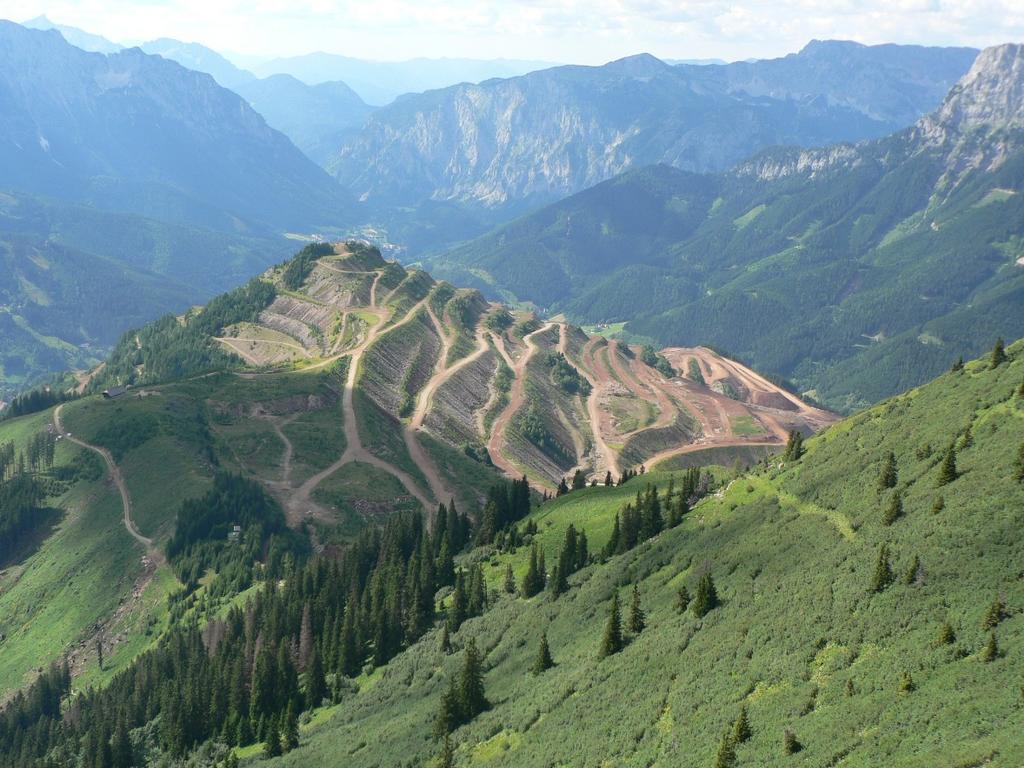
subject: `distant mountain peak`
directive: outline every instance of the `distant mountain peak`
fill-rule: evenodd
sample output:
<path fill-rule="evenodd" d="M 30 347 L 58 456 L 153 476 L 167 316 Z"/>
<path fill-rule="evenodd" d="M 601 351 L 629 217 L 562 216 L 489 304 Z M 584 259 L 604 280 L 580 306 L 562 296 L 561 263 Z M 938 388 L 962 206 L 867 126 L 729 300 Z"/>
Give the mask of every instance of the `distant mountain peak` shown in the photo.
<path fill-rule="evenodd" d="M 980 53 L 969 71 L 951 90 L 945 101 L 935 115 L 925 120 L 933 126 L 956 130 L 963 130 L 983 126 L 994 128 L 1024 128 L 1024 44 L 1004 44 L 985 49 Z"/>
<path fill-rule="evenodd" d="M 641 53 L 614 60 L 605 65 L 605 69 L 635 76 L 647 76 L 661 73 L 672 68 L 669 64 L 648 53 Z"/>

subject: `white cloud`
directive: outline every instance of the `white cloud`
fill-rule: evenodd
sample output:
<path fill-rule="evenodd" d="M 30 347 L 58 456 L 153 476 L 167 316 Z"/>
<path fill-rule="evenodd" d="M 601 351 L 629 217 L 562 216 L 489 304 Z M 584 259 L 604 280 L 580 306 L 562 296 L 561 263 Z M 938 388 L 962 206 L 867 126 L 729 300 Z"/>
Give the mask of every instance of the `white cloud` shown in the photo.
<path fill-rule="evenodd" d="M 1024 38 L 1024 0 L 455 0 L 428 2 L 421 0 L 37 0 L 0 0 L 0 16 L 21 20 L 44 12 L 53 20 L 123 41 L 168 36 L 202 43 L 221 50 L 257 55 L 288 55 L 320 49 L 374 59 L 403 59 L 418 56 L 509 57 L 595 63 L 642 51 L 669 58 L 778 56 L 801 48 L 810 38 L 843 38 L 868 43 L 890 42 L 981 46 Z"/>

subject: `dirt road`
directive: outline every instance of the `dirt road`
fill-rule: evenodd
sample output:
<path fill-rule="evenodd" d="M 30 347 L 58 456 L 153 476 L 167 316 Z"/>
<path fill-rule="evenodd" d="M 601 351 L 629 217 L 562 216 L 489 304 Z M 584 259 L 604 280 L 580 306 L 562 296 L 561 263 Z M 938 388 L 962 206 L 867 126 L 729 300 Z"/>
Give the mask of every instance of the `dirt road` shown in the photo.
<path fill-rule="evenodd" d="M 123 508 L 123 524 L 128 533 L 147 549 L 147 553 L 154 562 L 158 564 L 164 561 L 163 553 L 155 547 L 153 540 L 141 534 L 133 519 L 133 508 L 131 499 L 126 483 L 120 470 L 109 451 L 104 448 L 90 444 L 66 432 L 61 421 L 61 414 L 64 404 L 56 406 L 53 415 L 53 423 L 57 433 L 76 445 L 99 454 L 106 464 L 109 473 L 120 494 Z"/>

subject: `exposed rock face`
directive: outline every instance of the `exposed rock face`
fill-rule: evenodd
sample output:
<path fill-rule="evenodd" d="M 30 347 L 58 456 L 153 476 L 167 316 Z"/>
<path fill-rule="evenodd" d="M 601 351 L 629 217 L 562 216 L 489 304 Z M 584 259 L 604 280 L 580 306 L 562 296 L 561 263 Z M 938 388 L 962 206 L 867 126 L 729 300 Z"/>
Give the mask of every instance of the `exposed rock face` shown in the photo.
<path fill-rule="evenodd" d="M 932 116 L 923 121 L 923 125 L 940 125 L 952 129 L 964 130 L 980 126 L 992 128 L 1024 128 L 1024 45 L 1006 44 L 983 50 L 969 71 L 951 91 L 941 108 Z"/>
<path fill-rule="evenodd" d="M 937 105 L 950 85 L 969 67 L 974 50 L 820 43 L 782 60 L 716 67 L 670 66 L 649 55 L 634 56 L 599 67 L 559 67 L 509 79 L 462 85 L 406 97 L 374 113 L 360 134 L 343 145 L 332 167 L 342 183 L 363 200 L 404 204 L 430 199 L 475 203 L 492 207 L 519 201 L 543 202 L 583 189 L 631 168 L 662 162 L 691 171 L 722 171 L 762 148 L 777 145 L 811 146 L 882 136 L 913 121 Z"/>

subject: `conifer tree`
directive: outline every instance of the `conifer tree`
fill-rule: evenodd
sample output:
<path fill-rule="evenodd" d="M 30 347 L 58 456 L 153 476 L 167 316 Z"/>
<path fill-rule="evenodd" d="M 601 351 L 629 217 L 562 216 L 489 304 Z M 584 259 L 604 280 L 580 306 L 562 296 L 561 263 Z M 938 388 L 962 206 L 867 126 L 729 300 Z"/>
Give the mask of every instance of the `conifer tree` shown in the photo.
<path fill-rule="evenodd" d="M 285 715 L 280 737 L 282 752 L 288 752 L 296 748 L 299 744 L 299 740 L 298 721 L 294 704 L 289 704 L 288 708 Z"/>
<path fill-rule="evenodd" d="M 516 584 L 511 564 L 509 563 L 506 568 L 503 586 L 505 593 L 510 594 L 515 594 L 516 590 Z"/>
<path fill-rule="evenodd" d="M 306 673 L 305 689 L 307 709 L 313 709 L 319 707 L 327 694 L 327 688 L 324 670 L 319 651 L 315 647 L 312 651 Z"/>
<path fill-rule="evenodd" d="M 733 728 L 732 739 L 736 744 L 744 743 L 751 737 L 752 733 L 749 722 L 745 703 L 741 708 Z"/>
<path fill-rule="evenodd" d="M 727 731 L 723 736 L 721 740 L 714 764 L 714 768 L 733 768 L 736 764 L 736 757 L 735 746 L 733 742 L 731 733 Z"/>
<path fill-rule="evenodd" d="M 555 665 L 551 656 L 548 642 L 546 632 L 543 632 L 540 641 L 536 657 L 534 662 L 530 670 L 532 674 L 538 675 Z"/>
<path fill-rule="evenodd" d="M 1005 353 L 1005 347 L 1003 338 L 999 336 L 992 350 L 990 358 L 990 364 L 992 368 L 995 368 L 1007 361 L 1007 357 Z"/>
<path fill-rule="evenodd" d="M 539 559 L 538 546 L 535 542 L 532 546 L 526 574 L 524 575 L 521 587 L 521 592 L 524 598 L 530 598 L 536 595 L 543 589 L 544 583 L 544 577 L 541 575 Z"/>
<path fill-rule="evenodd" d="M 994 629 L 1003 619 L 1008 617 L 1008 613 L 1005 605 L 1001 598 L 997 597 L 989 607 L 984 615 L 982 623 L 982 628 L 988 630 Z"/>
<path fill-rule="evenodd" d="M 942 645 L 952 645 L 955 641 L 955 633 L 950 623 L 947 621 L 941 625 L 937 638 L 937 644 Z"/>
<path fill-rule="evenodd" d="M 124 718 L 118 718 L 111 745 L 111 751 L 112 763 L 113 768 L 131 768 L 134 764 L 134 758 L 133 749 Z"/>
<path fill-rule="evenodd" d="M 605 487 L 610 487 L 613 485 L 613 481 L 612 476 L 610 470 L 606 472 L 604 482 Z M 1021 386 L 1024 387 L 1024 385 Z"/>
<path fill-rule="evenodd" d="M 599 653 L 599 659 L 603 659 L 621 651 L 624 645 L 623 640 L 620 607 L 617 589 L 613 597 Z"/>
<path fill-rule="evenodd" d="M 445 733 L 442 746 L 442 750 L 439 762 L 439 768 L 454 768 L 454 749 L 449 734 Z"/>
<path fill-rule="evenodd" d="M 963 370 L 964 364 L 963 357 L 961 356 L 953 363 L 950 370 L 955 373 Z"/>
<path fill-rule="evenodd" d="M 871 585 L 871 592 L 875 593 L 879 593 L 885 590 L 893 581 L 893 574 L 889 559 L 887 546 L 883 545 L 880 549 L 875 571 L 873 577 Z"/>
<path fill-rule="evenodd" d="M 904 583 L 907 585 L 912 585 L 916 583 L 920 580 L 922 572 L 922 568 L 919 557 L 915 555 L 909 568 L 904 577 Z"/>
<path fill-rule="evenodd" d="M 982 652 L 981 659 L 982 661 L 987 663 L 996 660 L 999 656 L 999 650 L 995 633 L 990 631 L 988 640 L 985 647 Z"/>
<path fill-rule="evenodd" d="M 956 480 L 958 476 L 955 448 L 955 444 L 950 444 L 941 463 L 936 486 L 941 487 L 950 483 Z"/>
<path fill-rule="evenodd" d="M 1017 465 L 1017 480 L 1024 483 L 1024 444 L 1023 442 L 1018 452 Z"/>
<path fill-rule="evenodd" d="M 481 660 L 475 640 L 471 638 L 466 647 L 463 666 L 460 678 L 459 693 L 459 700 L 462 718 L 462 722 L 469 722 L 479 714 L 489 708 L 490 704 L 485 695 Z"/>
<path fill-rule="evenodd" d="M 888 526 L 893 524 L 903 513 L 902 495 L 898 489 L 894 490 L 884 511 L 882 521 L 884 525 Z"/>
<path fill-rule="evenodd" d="M 945 507 L 944 497 L 940 495 L 936 499 L 931 509 L 932 514 L 937 514 L 943 511 Z"/>
<path fill-rule="evenodd" d="M 691 601 L 691 598 L 688 590 L 685 584 L 680 586 L 679 590 L 677 592 L 676 608 L 679 613 L 685 613 Z"/>
<path fill-rule="evenodd" d="M 434 736 L 436 740 L 446 737 L 460 725 L 461 717 L 461 708 L 457 683 L 455 677 L 451 677 L 446 691 L 442 696 L 440 707 L 434 722 Z"/>
<path fill-rule="evenodd" d="M 697 618 L 701 618 L 706 615 L 718 605 L 718 600 L 717 591 L 712 577 L 710 571 L 706 571 L 699 580 L 695 596 L 692 604 L 694 613 Z"/>
<path fill-rule="evenodd" d="M 639 635 L 644 629 L 646 625 L 646 617 L 641 605 L 638 585 L 634 584 L 632 600 L 629 621 L 629 631 L 635 635 Z"/>
<path fill-rule="evenodd" d="M 887 453 L 880 475 L 878 483 L 879 489 L 895 488 L 897 483 L 898 473 L 895 454 L 891 451 Z"/>
<path fill-rule="evenodd" d="M 800 459 L 803 454 L 803 434 L 797 430 L 791 430 L 788 435 L 786 447 L 783 456 L 783 461 L 795 461 Z"/>
<path fill-rule="evenodd" d="M 908 694 L 912 692 L 916 689 L 916 685 L 909 671 L 904 671 L 901 677 L 899 688 L 900 693 Z"/>
<path fill-rule="evenodd" d="M 267 726 L 264 741 L 263 755 L 267 758 L 272 758 L 282 755 L 282 750 L 280 732 L 276 718 L 271 718 Z"/>
<path fill-rule="evenodd" d="M 569 488 L 564 477 L 563 476 L 560 480 L 556 490 L 556 496 L 561 497 L 569 492 Z"/>
<path fill-rule="evenodd" d="M 801 751 L 802 747 L 794 732 L 789 729 L 785 729 L 783 737 L 783 751 L 785 755 L 792 755 Z"/>
<path fill-rule="evenodd" d="M 447 623 L 442 624 L 442 633 L 439 648 L 442 653 L 446 655 L 450 654 L 452 651 L 452 647 L 450 638 L 450 634 Z"/>
<path fill-rule="evenodd" d="M 581 469 L 577 469 L 573 476 L 571 488 L 573 490 L 579 490 L 586 487 L 586 478 Z"/>

